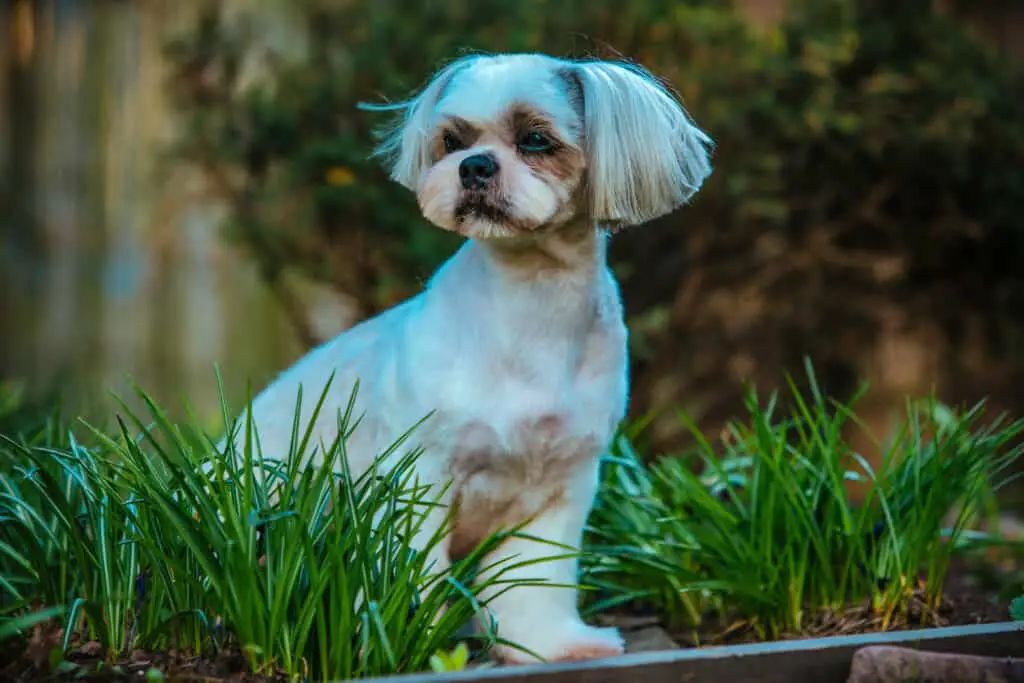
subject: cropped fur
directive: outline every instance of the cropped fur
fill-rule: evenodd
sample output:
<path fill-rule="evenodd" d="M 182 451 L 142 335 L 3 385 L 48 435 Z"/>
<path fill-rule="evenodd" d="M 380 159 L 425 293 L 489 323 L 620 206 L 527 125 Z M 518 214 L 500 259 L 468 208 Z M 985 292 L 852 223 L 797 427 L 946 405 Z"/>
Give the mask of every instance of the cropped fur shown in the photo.
<path fill-rule="evenodd" d="M 639 224 L 669 212 L 691 198 L 710 172 L 710 141 L 663 86 L 636 66 L 592 61 L 578 62 L 537 55 L 474 55 L 449 63 L 414 98 L 397 106 L 398 124 L 383 140 L 378 152 L 388 159 L 393 180 L 415 192 L 424 215 L 431 223 L 469 238 L 418 295 L 349 330 L 306 355 L 257 396 L 251 408 L 265 457 L 287 453 L 297 390 L 318 395 L 332 372 L 337 374 L 314 432 L 314 443 L 331 443 L 336 435 L 336 411 L 344 407 L 355 381 L 361 383 L 356 411 L 362 420 L 347 445 L 349 465 L 360 474 L 380 451 L 423 416 L 433 414 L 414 437 L 425 450 L 417 465 L 421 481 L 449 487 L 416 542 L 428 540 L 452 509 L 455 523 L 447 542 L 429 558 L 440 571 L 496 530 L 526 522 L 523 533 L 578 548 L 596 490 L 599 460 L 627 409 L 627 335 L 618 286 L 606 262 L 608 227 Z M 578 614 L 575 590 L 532 585 L 485 596 L 502 636 L 551 661 L 613 656 L 623 650 L 618 632 L 585 625 Z M 576 583 L 577 562 L 566 557 L 512 570 L 503 578 L 538 579 L 562 585 Z M 557 553 L 550 545 L 511 537 L 484 564 L 515 555 L 518 563 Z M 498 657 L 513 662 L 527 659 L 521 652 L 501 646 Z M 301 416 L 307 422 L 313 406 L 307 401 Z"/>

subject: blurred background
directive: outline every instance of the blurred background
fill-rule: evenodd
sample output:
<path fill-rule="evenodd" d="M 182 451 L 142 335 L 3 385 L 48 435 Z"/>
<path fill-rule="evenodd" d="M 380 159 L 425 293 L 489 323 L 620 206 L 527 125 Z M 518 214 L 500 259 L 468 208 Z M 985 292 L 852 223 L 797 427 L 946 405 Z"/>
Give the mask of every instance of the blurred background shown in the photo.
<path fill-rule="evenodd" d="M 420 218 L 411 194 L 394 184 L 368 155 L 381 114 L 357 110 L 357 102 L 402 99 L 460 51 L 543 51 L 565 56 L 627 57 L 642 63 L 676 87 L 696 121 L 716 139 L 715 173 L 690 207 L 614 238 L 611 256 L 623 288 L 633 345 L 633 415 L 662 410 L 647 434 L 653 448 L 675 449 L 684 436 L 668 408 L 681 407 L 709 431 L 742 411 L 742 383 L 768 390 L 784 385 L 787 370 L 801 383 L 805 356 L 830 394 L 842 399 L 870 381 L 857 413 L 880 436 L 909 397 L 936 393 L 948 403 L 973 403 L 987 396 L 994 408 L 1024 416 L 1024 217 L 1024 4 L 1014 0 L 420 0 L 119 0 L 0 0 L 0 378 L 40 392 L 57 387 L 86 414 L 110 412 L 110 392 L 126 393 L 131 378 L 173 411 L 185 396 L 199 415 L 216 425 L 218 364 L 230 399 L 237 405 L 249 380 L 257 390 L 311 346 L 413 293 L 459 243 Z"/>

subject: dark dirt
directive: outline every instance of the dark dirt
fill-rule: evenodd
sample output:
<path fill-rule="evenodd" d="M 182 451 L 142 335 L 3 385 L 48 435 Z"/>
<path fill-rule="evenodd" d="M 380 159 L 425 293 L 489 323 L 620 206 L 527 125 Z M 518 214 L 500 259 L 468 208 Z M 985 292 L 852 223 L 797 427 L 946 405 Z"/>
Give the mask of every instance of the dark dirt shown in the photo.
<path fill-rule="evenodd" d="M 66 663 L 54 671 L 45 653 L 40 657 L 33 654 L 30 647 L 19 659 L 0 669 L 0 683 L 26 683 L 33 681 L 78 681 L 96 683 L 135 681 L 164 681 L 168 683 L 276 683 L 288 680 L 283 676 L 260 676 L 249 673 L 248 661 L 238 652 L 228 652 L 215 656 L 197 657 L 171 652 L 149 652 L 137 650 L 128 657 L 109 663 L 96 653 L 99 644 L 92 642 L 71 650 L 65 658 Z"/>
<path fill-rule="evenodd" d="M 223 652 L 217 656 L 195 657 L 173 652 L 164 653 L 139 651 L 118 661 L 105 664 L 98 652 L 98 643 L 85 643 L 68 653 L 63 671 L 54 673 L 49 662 L 50 653 L 60 640 L 61 633 L 55 626 L 36 628 L 18 652 L 0 652 L 0 670 L 0 683 L 27 683 L 31 681 L 72 681 L 93 682 L 162 680 L 147 678 L 146 674 L 154 669 L 162 673 L 164 681 L 179 683 L 275 683 L 286 679 L 282 676 L 257 676 L 247 672 L 247 661 L 239 651 Z M 920 595 L 916 595 L 907 614 L 888 629 L 895 630 L 989 623 L 1009 620 L 1008 601 L 997 599 L 995 590 L 979 584 L 965 564 L 961 562 L 952 568 L 946 587 L 946 596 L 937 610 L 928 609 Z M 618 626 L 626 638 L 628 651 L 666 650 L 678 647 L 705 647 L 758 642 L 757 633 L 751 625 L 741 622 L 712 624 L 698 632 L 666 630 L 655 615 L 619 612 L 603 615 L 596 620 L 601 624 Z M 867 633 L 881 631 L 881 620 L 868 605 L 855 605 L 843 611 L 822 613 L 809 620 L 803 632 L 783 634 L 783 640 Z"/>
<path fill-rule="evenodd" d="M 1009 619 L 1008 605 L 995 603 L 979 593 L 957 593 L 949 591 L 937 609 L 929 609 L 921 593 L 914 594 L 907 615 L 898 615 L 888 627 L 884 628 L 882 617 L 874 613 L 870 604 L 854 605 L 844 610 L 822 612 L 809 619 L 802 631 L 781 634 L 780 640 L 788 640 L 862 634 L 886 630 L 891 631 L 1001 622 Z M 673 643 L 678 647 L 705 647 L 753 643 L 762 640 L 752 624 L 738 620 L 731 623 L 719 623 L 697 630 L 662 630 L 672 641 L 660 640 L 665 643 Z M 661 638 L 651 632 L 652 628 L 661 626 L 657 617 L 631 614 L 604 615 L 599 619 L 603 624 L 619 626 L 630 642 L 636 637 L 644 645 L 630 649 L 634 651 L 668 648 L 651 646 L 651 638 Z"/>
<path fill-rule="evenodd" d="M 936 610 L 929 607 L 922 591 L 916 591 L 905 614 L 895 616 L 885 629 L 881 615 L 875 614 L 869 603 L 851 605 L 845 610 L 822 612 L 808 619 L 802 631 L 782 634 L 778 640 L 790 640 L 861 634 L 883 631 L 893 631 L 1002 622 L 1009 620 L 1009 601 L 1001 598 L 996 587 L 978 581 L 973 567 L 963 560 L 957 560 L 951 566 L 944 597 Z M 690 648 L 756 643 L 762 640 L 753 625 L 744 621 L 709 621 L 698 630 L 665 628 L 654 613 L 618 612 L 598 617 L 599 624 L 619 626 L 626 638 L 628 651 L 643 651 L 668 649 L 672 646 Z"/>

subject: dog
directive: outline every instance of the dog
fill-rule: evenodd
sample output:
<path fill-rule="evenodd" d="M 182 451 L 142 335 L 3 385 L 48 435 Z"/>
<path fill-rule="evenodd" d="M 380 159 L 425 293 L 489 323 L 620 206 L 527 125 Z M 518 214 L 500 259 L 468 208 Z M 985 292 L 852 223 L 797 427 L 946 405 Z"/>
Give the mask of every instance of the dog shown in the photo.
<path fill-rule="evenodd" d="M 288 452 L 298 388 L 318 396 L 333 372 L 334 380 L 313 430 L 313 443 L 335 441 L 338 409 L 346 407 L 356 381 L 359 424 L 347 442 L 347 459 L 354 476 L 366 471 L 376 455 L 430 413 L 412 437 L 424 452 L 415 465 L 421 481 L 448 487 L 415 540 L 422 548 L 452 513 L 447 541 L 429 553 L 434 572 L 444 570 L 493 532 L 522 524 L 521 535 L 509 536 L 484 564 L 514 557 L 517 564 L 558 554 L 528 535 L 578 549 L 598 485 L 599 461 L 626 413 L 628 396 L 627 332 L 619 290 L 605 257 L 609 238 L 616 230 L 649 222 L 687 203 L 710 174 L 712 143 L 669 90 L 645 69 L 626 62 L 563 59 L 539 54 L 471 54 L 448 63 L 412 99 L 376 108 L 397 111 L 396 124 L 383 130 L 375 154 L 387 161 L 391 179 L 415 193 L 422 214 L 431 224 L 467 239 L 430 279 L 421 293 L 351 328 L 308 353 L 257 395 L 250 406 L 263 453 L 269 457 Z M 619 656 L 625 648 L 618 630 L 587 625 L 581 618 L 574 588 L 525 585 L 482 595 L 498 624 L 498 635 L 551 662 Z M 577 584 L 578 561 L 563 557 L 513 569 L 502 578 L 542 580 L 561 586 Z M 518 649 L 499 645 L 495 654 L 504 664 L 534 661 Z M 312 405 L 301 407 L 303 424 L 310 420 Z"/>

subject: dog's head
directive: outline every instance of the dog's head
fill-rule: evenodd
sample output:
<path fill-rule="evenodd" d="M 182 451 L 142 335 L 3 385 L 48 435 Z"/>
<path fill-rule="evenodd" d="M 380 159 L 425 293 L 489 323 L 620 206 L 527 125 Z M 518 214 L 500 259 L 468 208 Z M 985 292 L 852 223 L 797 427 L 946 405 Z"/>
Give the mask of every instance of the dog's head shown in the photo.
<path fill-rule="evenodd" d="M 390 157 L 392 178 L 415 192 L 424 216 L 438 226 L 472 238 L 513 237 L 583 217 L 607 228 L 640 224 L 672 211 L 693 196 L 710 172 L 709 151 L 711 140 L 694 125 L 678 101 L 650 74 L 632 65 L 599 61 L 568 61 L 540 55 L 465 56 L 444 67 L 416 97 L 395 107 L 403 111 L 397 126 L 385 136 L 378 151 Z"/>

